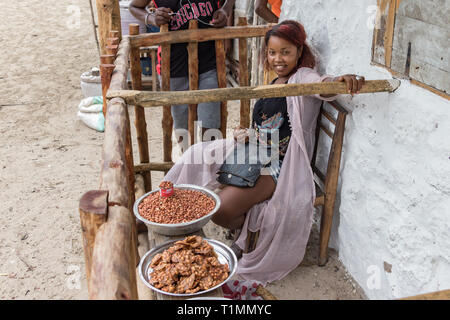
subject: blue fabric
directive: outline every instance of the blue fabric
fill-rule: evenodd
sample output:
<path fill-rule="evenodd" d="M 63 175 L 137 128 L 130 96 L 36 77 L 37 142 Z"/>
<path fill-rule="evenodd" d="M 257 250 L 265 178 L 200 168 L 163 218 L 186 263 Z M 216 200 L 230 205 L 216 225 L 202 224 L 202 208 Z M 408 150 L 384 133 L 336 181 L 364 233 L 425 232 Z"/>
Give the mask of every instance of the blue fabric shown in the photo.
<path fill-rule="evenodd" d="M 147 29 L 147 33 L 155 33 L 160 32 L 160 28 L 156 26 L 151 25 L 147 25 L 146 27 Z"/>

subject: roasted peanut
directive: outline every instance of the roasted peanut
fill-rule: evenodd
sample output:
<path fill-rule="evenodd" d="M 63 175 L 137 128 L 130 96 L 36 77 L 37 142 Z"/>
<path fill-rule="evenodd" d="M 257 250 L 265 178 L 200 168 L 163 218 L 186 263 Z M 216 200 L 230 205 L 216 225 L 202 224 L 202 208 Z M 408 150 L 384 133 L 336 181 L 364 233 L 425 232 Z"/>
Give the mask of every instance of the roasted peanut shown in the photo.
<path fill-rule="evenodd" d="M 175 188 L 174 193 L 171 197 L 164 198 L 157 192 L 151 194 L 142 200 L 138 208 L 140 215 L 150 221 L 163 224 L 174 224 L 183 223 L 199 219 L 214 209 L 215 205 L 214 200 L 201 192 L 193 190 L 184 190 Z"/>

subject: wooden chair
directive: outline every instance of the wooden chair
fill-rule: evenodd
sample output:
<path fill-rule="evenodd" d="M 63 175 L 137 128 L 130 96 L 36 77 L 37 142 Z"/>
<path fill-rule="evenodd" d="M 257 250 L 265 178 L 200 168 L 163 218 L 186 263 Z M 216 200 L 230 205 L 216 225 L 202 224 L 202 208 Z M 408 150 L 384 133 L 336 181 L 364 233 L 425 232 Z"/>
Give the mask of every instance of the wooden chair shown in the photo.
<path fill-rule="evenodd" d="M 327 252 L 331 229 L 337 190 L 342 149 L 346 117 L 348 113 L 342 106 L 335 102 L 328 102 L 328 104 L 337 111 L 337 120 L 324 108 L 324 103 L 322 105 L 316 128 L 316 139 L 313 157 L 311 165 L 315 176 L 316 197 L 314 205 L 316 207 L 323 206 L 320 227 L 319 250 L 319 259 L 318 264 L 321 266 L 325 265 L 328 257 Z M 320 140 L 319 137 L 321 131 L 332 140 L 327 165 L 327 170 L 325 174 L 320 171 L 316 165 L 318 144 Z M 254 250 L 259 236 L 259 231 L 255 232 L 248 231 L 247 243 L 244 252 L 248 253 Z M 328 120 L 335 128 L 333 132 L 330 131 L 323 121 Z"/>

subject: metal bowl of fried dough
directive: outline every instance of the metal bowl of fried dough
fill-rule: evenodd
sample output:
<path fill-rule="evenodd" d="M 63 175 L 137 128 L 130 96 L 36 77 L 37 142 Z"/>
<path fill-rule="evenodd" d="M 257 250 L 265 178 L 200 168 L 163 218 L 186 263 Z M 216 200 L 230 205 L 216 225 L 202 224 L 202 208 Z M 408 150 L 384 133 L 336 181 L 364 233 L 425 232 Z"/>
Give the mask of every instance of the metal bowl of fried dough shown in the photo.
<path fill-rule="evenodd" d="M 151 275 L 154 270 L 152 267 L 152 262 L 155 267 L 155 260 L 160 260 L 160 257 L 166 252 L 176 252 L 173 250 L 176 246 L 176 242 L 181 242 L 191 237 L 176 239 L 172 240 L 156 247 L 147 252 L 141 259 L 138 270 L 140 278 L 146 286 L 155 291 L 165 295 L 181 297 L 190 297 L 204 294 L 220 287 L 227 281 L 232 278 L 236 271 L 237 265 L 237 258 L 233 251 L 226 245 L 216 240 L 203 238 L 198 236 L 190 236 L 193 237 L 199 237 L 212 247 L 213 252 L 212 254 L 216 257 L 218 262 L 222 265 L 226 264 L 228 267 L 228 276 L 224 279 L 216 280 L 220 283 L 214 283 L 214 286 L 205 289 L 203 288 L 194 292 L 185 293 L 167 292 L 167 286 L 162 287 L 160 283 L 155 281 L 157 278 L 155 273 L 155 277 L 153 280 Z M 185 274 L 178 274 L 172 271 L 168 271 L 167 276 L 179 279 L 186 279 L 189 277 L 189 273 Z M 191 270 L 189 263 L 186 263 L 186 260 L 182 260 L 178 262 L 183 266 L 188 265 Z M 168 259 L 165 260 L 173 264 L 173 255 Z M 195 281 L 191 287 L 194 287 L 197 282 L 197 286 L 200 287 L 198 283 L 199 281 Z M 167 270 L 171 270 L 176 269 L 173 266 L 172 269 L 167 266 Z M 197 288 L 192 288 L 191 292 Z M 159 269 L 159 266 L 154 268 Z M 171 251 L 167 249 L 172 248 Z M 197 274 L 193 277 L 196 278 Z M 181 281 L 177 283 L 182 283 Z"/>

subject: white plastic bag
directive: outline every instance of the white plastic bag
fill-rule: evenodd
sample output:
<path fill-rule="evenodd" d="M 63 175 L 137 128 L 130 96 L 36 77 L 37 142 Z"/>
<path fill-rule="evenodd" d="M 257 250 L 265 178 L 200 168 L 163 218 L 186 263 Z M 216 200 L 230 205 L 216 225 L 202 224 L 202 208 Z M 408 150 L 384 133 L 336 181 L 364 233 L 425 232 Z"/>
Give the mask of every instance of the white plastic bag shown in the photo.
<path fill-rule="evenodd" d="M 77 115 L 80 120 L 86 125 L 90 128 L 91 128 L 100 132 L 104 132 L 105 126 L 105 119 L 102 112 L 98 113 L 89 113 L 81 112 L 79 111 Z"/>
<path fill-rule="evenodd" d="M 94 97 L 89 97 L 82 100 L 81 101 L 78 107 L 79 112 L 95 113 L 102 112 L 103 104 L 103 97 L 101 96 L 92 96 Z"/>
<path fill-rule="evenodd" d="M 98 96 L 102 94 L 101 78 L 99 69 L 95 67 L 94 67 L 89 71 L 85 72 L 81 75 L 80 80 L 82 93 L 84 97 Z"/>
<path fill-rule="evenodd" d="M 94 96 L 83 99 L 80 103 L 78 107 L 78 111 L 77 115 L 80 120 L 89 127 L 100 132 L 104 132 L 105 126 L 105 119 L 103 113 L 103 96 Z"/>

